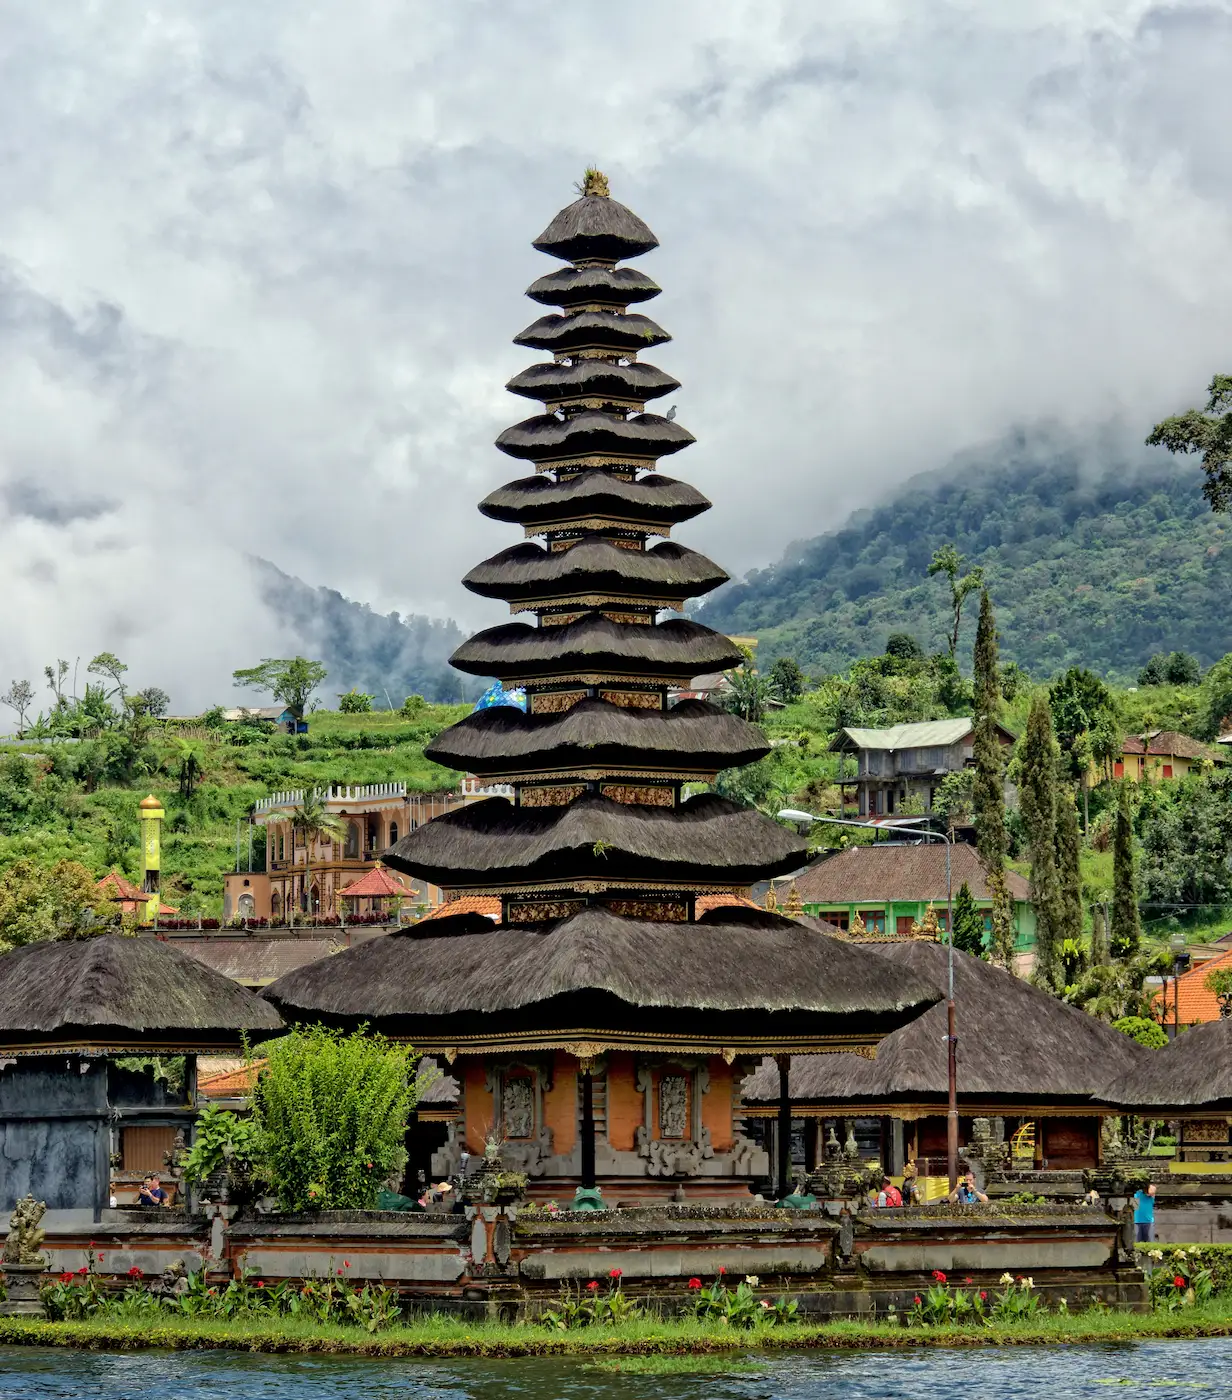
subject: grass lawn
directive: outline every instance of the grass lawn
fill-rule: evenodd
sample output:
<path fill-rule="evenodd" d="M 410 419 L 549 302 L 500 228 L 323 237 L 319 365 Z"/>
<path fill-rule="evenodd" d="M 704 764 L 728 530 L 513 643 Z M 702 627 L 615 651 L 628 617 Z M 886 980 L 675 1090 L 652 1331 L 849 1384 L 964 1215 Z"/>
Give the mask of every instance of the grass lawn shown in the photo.
<path fill-rule="evenodd" d="M 690 1320 L 635 1319 L 615 1325 L 556 1331 L 540 1325 L 466 1321 L 440 1316 L 418 1318 L 372 1335 L 356 1327 L 321 1325 L 296 1319 L 255 1317 L 235 1320 L 164 1318 L 130 1320 L 113 1317 L 57 1323 L 25 1318 L 0 1318 L 0 1345 L 60 1346 L 94 1350 L 177 1349 L 226 1349 L 259 1352 L 314 1352 L 365 1355 L 481 1356 L 502 1357 L 566 1355 L 678 1355 L 786 1348 L 842 1349 L 988 1345 L 1025 1345 L 1232 1336 L 1232 1298 L 1226 1298 L 1176 1313 L 1085 1312 L 1066 1315 L 1049 1314 L 1031 1323 L 909 1328 L 893 1321 L 802 1323 L 738 1330 Z"/>

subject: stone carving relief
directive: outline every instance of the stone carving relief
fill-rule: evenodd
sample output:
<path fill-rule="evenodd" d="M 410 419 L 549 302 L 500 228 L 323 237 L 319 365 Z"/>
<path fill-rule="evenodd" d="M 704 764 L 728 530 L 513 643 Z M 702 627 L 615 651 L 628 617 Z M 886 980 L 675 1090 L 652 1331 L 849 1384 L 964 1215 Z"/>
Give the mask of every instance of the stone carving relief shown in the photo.
<path fill-rule="evenodd" d="M 703 1161 L 714 1156 L 709 1131 L 703 1127 L 697 1140 L 651 1140 L 645 1127 L 641 1125 L 635 1134 L 638 1155 L 646 1159 L 646 1173 L 653 1177 L 669 1177 L 698 1175 Z"/>
<path fill-rule="evenodd" d="M 506 1080 L 503 1086 L 501 1102 L 505 1135 L 511 1139 L 529 1139 L 534 1131 L 534 1099 L 531 1082 L 527 1077 L 513 1077 Z"/>
<path fill-rule="evenodd" d="M 3 1263 L 14 1265 L 43 1265 L 47 1262 L 41 1251 L 44 1235 L 40 1223 L 46 1210 L 45 1202 L 36 1201 L 32 1194 L 17 1201 L 9 1221 L 9 1231 L 3 1250 Z"/>
<path fill-rule="evenodd" d="M 659 1092 L 659 1138 L 684 1139 L 688 1134 L 688 1113 L 689 1107 L 687 1082 L 683 1075 L 665 1075 L 660 1079 Z"/>

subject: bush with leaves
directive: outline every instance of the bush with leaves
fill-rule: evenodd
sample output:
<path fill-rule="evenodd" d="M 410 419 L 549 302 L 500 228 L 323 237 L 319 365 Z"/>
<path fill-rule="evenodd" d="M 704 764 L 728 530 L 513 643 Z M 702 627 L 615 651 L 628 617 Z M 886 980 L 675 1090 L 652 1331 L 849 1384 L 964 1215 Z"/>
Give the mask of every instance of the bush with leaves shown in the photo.
<path fill-rule="evenodd" d="M 199 1184 L 221 1170 L 244 1176 L 253 1171 L 260 1159 L 260 1134 L 255 1122 L 209 1102 L 201 1111 L 196 1121 L 192 1145 L 181 1162 L 184 1181 Z"/>
<path fill-rule="evenodd" d="M 1119 1018 L 1112 1023 L 1112 1028 L 1129 1036 L 1139 1044 L 1149 1049 L 1162 1049 L 1169 1043 L 1165 1032 L 1157 1022 L 1146 1017 L 1130 1015 Z"/>
<path fill-rule="evenodd" d="M 254 1092 L 254 1115 L 260 1131 L 263 1156 L 273 1190 L 284 1210 L 327 1209 L 372 1209 L 381 1186 L 391 1174 L 404 1168 L 407 1124 L 423 1083 L 413 1075 L 414 1053 L 410 1047 L 360 1029 L 350 1034 L 320 1027 L 294 1031 L 266 1047 L 268 1061 Z"/>

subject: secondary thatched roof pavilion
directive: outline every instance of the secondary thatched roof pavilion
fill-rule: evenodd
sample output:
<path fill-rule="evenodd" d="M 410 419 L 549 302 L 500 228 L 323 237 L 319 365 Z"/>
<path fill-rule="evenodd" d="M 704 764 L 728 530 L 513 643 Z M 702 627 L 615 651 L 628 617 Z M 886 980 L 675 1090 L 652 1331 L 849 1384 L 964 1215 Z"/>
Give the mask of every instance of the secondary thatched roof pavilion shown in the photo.
<path fill-rule="evenodd" d="M 1108 1101 L 1127 1111 L 1162 1118 L 1197 1116 L 1201 1114 L 1232 1115 L 1232 1017 L 1192 1027 L 1164 1048 L 1135 1058 L 1133 1065 L 1104 1089 Z"/>
<path fill-rule="evenodd" d="M 66 1049 L 106 1054 L 187 1054 L 235 1051 L 244 1037 L 266 1036 L 284 1028 L 280 1017 L 270 1005 L 227 977 L 156 938 L 102 935 L 88 938 L 42 942 L 20 947 L 0 957 L 0 1054 L 45 1054 Z"/>
<path fill-rule="evenodd" d="M 957 1016 L 959 1109 L 962 1117 L 1006 1117 L 1022 1121 L 1068 1120 L 1054 1130 L 1057 1162 L 1070 1155 L 1098 1155 L 1097 1118 L 1116 1111 L 1107 1088 L 1118 1076 L 1138 1072 L 1151 1055 L 1129 1037 L 996 966 L 957 951 L 954 955 Z M 923 1126 L 915 1147 L 921 1155 L 942 1154 L 948 1094 L 946 1006 L 939 1004 L 888 1037 L 879 1045 L 875 1061 L 847 1054 L 792 1057 L 788 1090 L 795 1115 L 813 1118 L 887 1117 Z M 923 939 L 887 940 L 858 944 L 885 962 L 941 986 L 946 984 L 948 949 L 944 944 Z M 773 1061 L 766 1061 L 744 1084 L 744 1102 L 769 1114 L 778 1103 L 779 1073 Z"/>

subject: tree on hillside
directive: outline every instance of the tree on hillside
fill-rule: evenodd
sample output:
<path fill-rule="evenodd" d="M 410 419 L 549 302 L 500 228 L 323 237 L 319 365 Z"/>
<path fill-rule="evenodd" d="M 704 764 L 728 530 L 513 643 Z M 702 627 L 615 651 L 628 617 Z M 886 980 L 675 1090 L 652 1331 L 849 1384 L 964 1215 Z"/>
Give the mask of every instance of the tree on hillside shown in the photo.
<path fill-rule="evenodd" d="M 1201 684 L 1200 711 L 1198 725 L 1200 736 L 1206 739 L 1215 739 L 1227 728 L 1232 728 L 1232 652 L 1225 655 L 1208 670 Z"/>
<path fill-rule="evenodd" d="M 34 699 L 34 689 L 27 680 L 13 680 L 7 692 L 0 696 L 0 703 L 14 710 L 18 717 L 18 738 L 26 728 L 26 714 Z"/>
<path fill-rule="evenodd" d="M 0 952 L 30 943 L 54 939 L 86 936 L 119 923 L 119 911 L 114 901 L 99 892 L 93 875 L 80 863 L 64 860 L 45 867 L 27 857 L 14 862 L 0 877 Z"/>
<path fill-rule="evenodd" d="M 974 655 L 974 771 L 972 797 L 978 852 L 993 901 L 990 957 L 1008 968 L 1013 958 L 1015 936 L 1012 905 L 1005 871 L 1008 843 L 1005 823 L 1003 751 L 997 728 L 1001 696 L 998 668 L 998 647 L 995 618 L 987 589 L 982 592 Z"/>
<path fill-rule="evenodd" d="M 948 641 L 950 658 L 955 658 L 958 645 L 962 611 L 966 598 L 983 583 L 983 569 L 979 566 L 973 567 L 963 574 L 967 561 L 950 542 L 935 550 L 928 571 L 929 577 L 944 573 L 949 583 L 951 595 L 952 625 Z"/>
<path fill-rule="evenodd" d="M 726 673 L 728 689 L 723 698 L 727 708 L 749 722 L 756 723 L 761 720 L 769 701 L 778 698 L 777 690 L 770 677 L 763 677 L 749 667 Z"/>
<path fill-rule="evenodd" d="M 1197 658 L 1183 651 L 1174 651 L 1170 653 L 1155 653 L 1139 672 L 1138 681 L 1139 686 L 1176 685 L 1197 685 L 1201 678 L 1201 668 Z"/>
<path fill-rule="evenodd" d="M 129 668 L 114 653 L 105 651 L 98 654 L 90 662 L 87 667 L 88 673 L 110 679 L 116 688 L 109 694 L 117 694 L 123 699 L 126 695 L 124 676 Z"/>
<path fill-rule="evenodd" d="M 912 634 L 904 632 L 897 632 L 889 634 L 884 649 L 886 656 L 893 657 L 904 660 L 914 661 L 923 659 L 924 653 L 918 641 Z"/>
<path fill-rule="evenodd" d="M 1121 781 L 1113 841 L 1113 893 L 1111 917 L 1110 948 L 1113 956 L 1121 961 L 1137 956 L 1141 943 L 1141 930 L 1137 896 L 1130 783 Z"/>
<path fill-rule="evenodd" d="M 48 688 L 52 691 L 54 701 L 53 710 L 60 711 L 67 707 L 67 701 L 63 687 L 70 668 L 68 661 L 61 658 L 56 661 L 54 666 L 50 665 L 44 666 L 44 674 Z"/>
<path fill-rule="evenodd" d="M 1031 866 L 1031 897 L 1036 921 L 1036 981 L 1051 990 L 1057 990 L 1060 973 L 1059 956 L 1063 922 L 1060 887 L 1056 859 L 1056 779 L 1058 756 L 1046 694 L 1039 692 L 1033 699 L 1018 761 L 1018 784 L 1022 817 L 1027 836 Z"/>
<path fill-rule="evenodd" d="M 157 686 L 148 686 L 137 692 L 133 698 L 141 702 L 144 713 L 151 718 L 160 718 L 166 714 L 170 706 L 170 697 L 165 690 Z"/>
<path fill-rule="evenodd" d="M 1056 852 L 1061 919 L 1060 932 L 1062 950 L 1067 948 L 1081 950 L 1085 919 L 1082 895 L 1082 881 L 1080 869 L 1080 853 L 1081 841 L 1077 810 L 1072 790 L 1067 784 L 1059 784 L 1056 799 Z M 1075 968 L 1071 965 L 1066 968 L 1066 983 L 1073 982 Z M 1073 953 L 1068 960 L 1072 965 Z"/>
<path fill-rule="evenodd" d="M 964 880 L 955 898 L 953 909 L 954 918 L 953 947 L 976 957 L 984 957 L 984 918 L 976 905 L 968 884 Z"/>
<path fill-rule="evenodd" d="M 1064 756 L 1067 775 L 1079 785 L 1083 803 L 1084 827 L 1089 825 L 1088 791 L 1090 768 L 1093 763 L 1108 775 L 1121 750 L 1121 733 L 1111 692 L 1106 684 L 1089 670 L 1073 667 L 1066 671 L 1049 689 L 1049 699 L 1054 733 Z"/>
<path fill-rule="evenodd" d="M 779 657 L 773 664 L 769 674 L 769 679 L 779 698 L 785 704 L 792 704 L 801 697 L 806 687 L 806 676 L 794 657 Z"/>
<path fill-rule="evenodd" d="M 339 706 L 339 712 L 344 714 L 369 713 L 373 710 L 372 703 L 374 696 L 369 693 L 358 691 L 354 686 L 349 692 L 338 694 Z"/>
<path fill-rule="evenodd" d="M 233 683 L 238 687 L 268 692 L 277 701 L 287 706 L 297 721 L 302 721 L 313 692 L 328 676 L 327 668 L 321 663 L 298 656 L 291 659 L 278 659 L 264 658 L 257 667 L 233 671 Z"/>
<path fill-rule="evenodd" d="M 1214 512 L 1222 512 L 1232 508 L 1232 375 L 1215 374 L 1208 388 L 1208 401 L 1204 412 L 1192 409 L 1157 423 L 1146 440 L 1147 445 L 1161 445 L 1174 454 L 1202 454 L 1202 469 L 1207 479 L 1201 490 Z"/>

